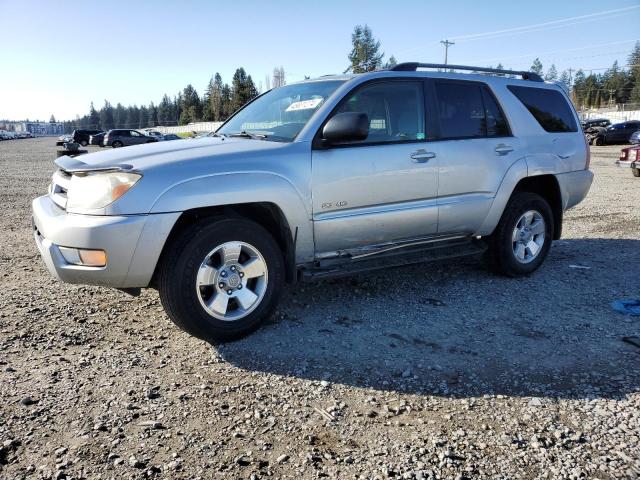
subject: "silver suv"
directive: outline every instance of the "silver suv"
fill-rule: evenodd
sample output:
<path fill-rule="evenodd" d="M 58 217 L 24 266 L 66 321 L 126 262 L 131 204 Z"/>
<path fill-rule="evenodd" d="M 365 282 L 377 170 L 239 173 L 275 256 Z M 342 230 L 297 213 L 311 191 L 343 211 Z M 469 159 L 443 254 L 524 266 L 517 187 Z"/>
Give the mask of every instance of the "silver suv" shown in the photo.
<path fill-rule="evenodd" d="M 470 74 L 424 71 L 442 65 L 405 63 L 388 70 L 355 75 L 329 76 L 280 87 L 262 94 L 229 118 L 214 136 L 185 142 L 163 142 L 58 159 L 49 194 L 33 200 L 34 233 L 39 250 L 49 270 L 64 282 L 110 286 L 135 294 L 145 287 L 157 288 L 168 316 L 185 331 L 208 341 L 229 340 L 253 331 L 274 309 L 285 282 L 321 278 L 462 255 L 484 254 L 493 271 L 510 276 L 529 275 L 543 263 L 554 239 L 560 238 L 564 211 L 580 202 L 590 189 L 589 153 L 577 116 L 563 89 L 531 73 L 453 66 L 445 68 L 476 70 Z"/>

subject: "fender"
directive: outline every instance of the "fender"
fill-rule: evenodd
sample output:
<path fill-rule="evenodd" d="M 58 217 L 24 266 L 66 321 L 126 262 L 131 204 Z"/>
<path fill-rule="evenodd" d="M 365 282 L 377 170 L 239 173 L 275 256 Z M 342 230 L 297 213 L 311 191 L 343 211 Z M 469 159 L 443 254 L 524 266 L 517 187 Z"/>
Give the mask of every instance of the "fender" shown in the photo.
<path fill-rule="evenodd" d="M 259 202 L 268 202 L 276 204 L 282 211 L 292 232 L 297 231 L 295 260 L 297 264 L 312 261 L 314 254 L 313 229 L 310 212 L 311 198 L 302 194 L 288 179 L 276 173 L 259 171 L 212 174 L 188 179 L 173 185 L 162 192 L 154 202 L 149 213 L 181 212 L 197 208 Z"/>
<path fill-rule="evenodd" d="M 528 171 L 526 158 L 522 157 L 509 167 L 503 178 L 494 198 L 488 214 L 480 228 L 475 235 L 482 236 L 486 236 L 492 233 L 498 224 L 511 195 L 519 181 L 528 176 Z"/>

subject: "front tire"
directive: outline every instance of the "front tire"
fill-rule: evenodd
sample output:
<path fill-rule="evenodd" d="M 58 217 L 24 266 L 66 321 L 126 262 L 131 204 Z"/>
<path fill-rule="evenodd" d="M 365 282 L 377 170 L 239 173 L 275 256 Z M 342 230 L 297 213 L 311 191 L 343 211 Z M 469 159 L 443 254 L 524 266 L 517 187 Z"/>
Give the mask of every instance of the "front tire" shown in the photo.
<path fill-rule="evenodd" d="M 529 192 L 516 192 L 509 201 L 498 225 L 493 233 L 488 239 L 488 245 L 487 258 L 489 266 L 494 272 L 504 275 L 514 277 L 531 274 L 542 264 L 549 251 L 554 234 L 553 213 L 547 201 L 539 195 Z"/>
<path fill-rule="evenodd" d="M 633 168 L 632 171 L 633 176 L 636 177 L 640 177 L 640 169 L 636 168 Z"/>
<path fill-rule="evenodd" d="M 112 147 L 115 148 L 119 148 L 123 146 L 122 142 L 118 141 L 114 141 L 116 142 L 113 142 Z"/>
<path fill-rule="evenodd" d="M 167 248 L 159 271 L 158 286 L 161 301 L 170 319 L 179 327 L 192 335 L 210 342 L 235 340 L 252 332 L 273 312 L 284 284 L 285 273 L 283 256 L 275 239 L 260 225 L 250 220 L 231 218 L 217 218 L 185 229 Z"/>
<path fill-rule="evenodd" d="M 601 146 L 605 145 L 605 141 L 603 137 L 599 136 L 598 136 L 594 139 L 593 144 L 597 146 Z"/>
<path fill-rule="evenodd" d="M 84 147 L 86 147 L 88 144 L 89 143 L 85 140 L 81 140 L 80 144 Z"/>

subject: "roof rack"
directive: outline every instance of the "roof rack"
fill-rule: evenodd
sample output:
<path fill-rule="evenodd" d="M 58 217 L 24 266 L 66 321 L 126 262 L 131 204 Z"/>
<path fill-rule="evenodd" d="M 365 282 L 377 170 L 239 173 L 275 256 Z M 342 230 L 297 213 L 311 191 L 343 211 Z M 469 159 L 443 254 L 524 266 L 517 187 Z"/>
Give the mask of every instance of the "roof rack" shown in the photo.
<path fill-rule="evenodd" d="M 388 70 L 393 71 L 415 71 L 419 68 L 432 68 L 456 70 L 464 70 L 486 73 L 515 75 L 520 76 L 525 80 L 543 82 L 543 79 L 537 73 L 525 71 L 516 71 L 510 70 L 481 67 L 460 65 L 442 64 L 411 62 L 406 62 L 404 63 L 399 63 Z"/>

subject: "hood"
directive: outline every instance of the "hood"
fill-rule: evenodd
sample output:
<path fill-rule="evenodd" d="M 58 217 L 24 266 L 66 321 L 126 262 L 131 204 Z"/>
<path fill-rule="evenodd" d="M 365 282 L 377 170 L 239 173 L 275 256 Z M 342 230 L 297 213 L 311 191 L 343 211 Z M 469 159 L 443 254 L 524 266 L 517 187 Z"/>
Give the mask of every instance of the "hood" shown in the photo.
<path fill-rule="evenodd" d="M 242 138 L 218 137 L 209 137 L 200 139 L 189 139 L 152 143 L 106 150 L 75 157 L 64 156 L 58 158 L 55 162 L 58 167 L 68 172 L 109 171 L 124 170 L 145 171 L 165 165 L 211 157 L 233 154 L 245 154 L 280 148 L 288 144 L 277 142 Z"/>

